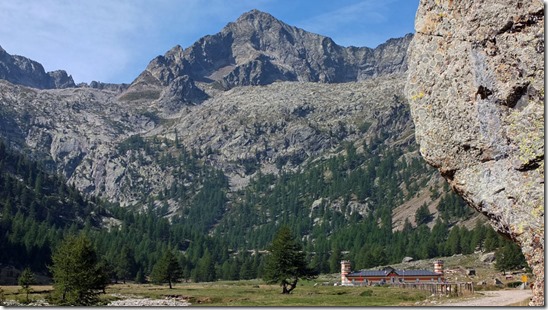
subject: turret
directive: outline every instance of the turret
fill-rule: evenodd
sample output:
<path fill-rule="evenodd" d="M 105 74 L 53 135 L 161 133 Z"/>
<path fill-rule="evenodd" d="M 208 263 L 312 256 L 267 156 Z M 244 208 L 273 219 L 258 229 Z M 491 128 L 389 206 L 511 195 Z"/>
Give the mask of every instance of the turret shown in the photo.
<path fill-rule="evenodd" d="M 350 261 L 346 260 L 342 260 L 341 263 L 341 285 L 350 285 L 351 282 L 347 279 L 347 273 L 348 275 L 351 271 L 351 265 Z"/>
<path fill-rule="evenodd" d="M 443 267 L 444 261 L 442 260 L 438 260 L 434 261 L 434 272 L 438 274 L 443 275 Z"/>

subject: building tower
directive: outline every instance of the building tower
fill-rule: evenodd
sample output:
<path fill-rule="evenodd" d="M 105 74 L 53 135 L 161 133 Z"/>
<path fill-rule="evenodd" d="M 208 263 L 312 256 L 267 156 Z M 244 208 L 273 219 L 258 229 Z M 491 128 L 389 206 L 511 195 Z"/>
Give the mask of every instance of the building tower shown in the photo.
<path fill-rule="evenodd" d="M 434 272 L 438 274 L 443 275 L 443 267 L 444 261 L 442 260 L 438 260 L 434 261 Z"/>
<path fill-rule="evenodd" d="M 348 275 L 351 271 L 351 265 L 350 261 L 346 260 L 342 260 L 341 263 L 341 285 L 345 286 L 347 285 L 351 285 L 351 283 L 347 278 L 347 273 Z"/>

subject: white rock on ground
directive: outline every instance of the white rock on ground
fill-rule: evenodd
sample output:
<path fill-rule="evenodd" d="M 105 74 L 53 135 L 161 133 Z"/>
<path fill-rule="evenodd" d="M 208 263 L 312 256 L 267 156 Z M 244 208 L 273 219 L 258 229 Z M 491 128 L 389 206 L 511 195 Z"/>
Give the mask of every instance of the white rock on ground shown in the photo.
<path fill-rule="evenodd" d="M 145 306 L 143 307 L 152 306 L 189 306 L 192 304 L 186 301 L 170 298 L 160 299 L 138 298 L 134 298 L 130 299 L 126 299 L 114 301 L 106 305 L 109 306 L 136 306 L 140 307 Z"/>

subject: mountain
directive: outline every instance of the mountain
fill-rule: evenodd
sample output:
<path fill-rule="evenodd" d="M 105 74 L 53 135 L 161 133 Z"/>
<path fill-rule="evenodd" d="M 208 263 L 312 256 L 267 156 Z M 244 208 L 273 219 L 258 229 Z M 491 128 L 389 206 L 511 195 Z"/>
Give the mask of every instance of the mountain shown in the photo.
<path fill-rule="evenodd" d="M 349 143 L 361 150 L 361 144 L 382 143 L 404 150 L 406 161 L 418 156 L 414 146 L 413 126 L 403 94 L 406 51 L 411 35 L 398 39 L 391 39 L 375 49 L 337 46 L 331 39 L 287 25 L 268 14 L 254 10 L 244 14 L 215 35 L 202 38 L 185 50 L 178 46 L 153 60 L 130 86 L 94 83 L 89 87 L 43 90 L 0 82 L 0 109 L 2 117 L 0 133 L 11 145 L 46 161 L 85 194 L 96 195 L 125 206 L 144 206 L 149 199 L 182 182 L 186 184 L 198 180 L 191 172 L 174 175 L 178 168 L 171 163 L 186 151 L 202 165 L 219 169 L 228 178 L 231 192 L 245 188 L 257 172 L 279 174 L 285 171 L 297 171 L 309 162 L 339 154 L 342 145 Z M 251 63 L 268 59 L 269 65 L 254 67 L 253 76 L 268 76 L 270 80 L 244 77 L 233 84 L 228 82 Z M 171 200 L 167 202 L 172 211 L 191 207 L 188 203 Z M 271 68 L 285 69 L 282 75 L 272 74 Z M 431 208 L 435 213 L 435 206 L 430 198 Z M 259 82 L 270 85 L 253 86 Z M 227 91 L 218 85 L 230 87 Z"/>
<path fill-rule="evenodd" d="M 157 99 L 161 97 L 157 89 L 167 86 L 172 89 L 195 89 L 194 84 L 188 81 L 211 83 L 225 90 L 236 86 L 255 85 L 266 85 L 278 81 L 290 81 L 336 83 L 356 81 L 392 73 L 404 72 L 406 68 L 406 51 L 412 35 L 390 40 L 374 49 L 363 47 L 341 47 L 330 38 L 308 32 L 281 22 L 267 13 L 254 10 L 244 14 L 234 22 L 230 23 L 217 34 L 203 37 L 186 49 L 176 46 L 163 55 L 155 58 L 132 84 L 129 91 L 138 94 L 148 94 L 147 99 Z M 206 98 L 201 94 L 183 97 L 192 101 L 201 101 Z M 185 80 L 184 86 L 180 86 L 183 76 Z"/>
<path fill-rule="evenodd" d="M 0 49 L 0 78 L 14 83 L 40 89 L 66 88 L 75 87 L 73 79 L 63 70 L 52 71 L 46 73 L 42 65 L 39 63 L 22 56 L 8 54 L 1 46 Z"/>
<path fill-rule="evenodd" d="M 412 36 L 390 40 L 374 49 L 338 46 L 330 39 L 285 24 L 266 13 L 250 11 L 214 35 L 202 38 L 185 50 L 178 46 L 151 61 L 145 70 L 129 85 L 94 83 L 77 87 L 47 89 L 26 84 L 16 74 L 0 82 L 0 135 L 9 149 L 23 154 L 40 163 L 88 199 L 105 202 L 103 220 L 93 218 L 96 223 L 109 222 L 113 225 L 91 224 L 87 227 L 96 234 L 97 243 L 105 252 L 114 253 L 121 243 L 139 252 L 139 264 L 148 273 L 160 249 L 172 246 L 185 255 L 192 270 L 205 253 L 211 253 L 218 264 L 233 264 L 233 255 L 265 249 L 275 230 L 282 224 L 291 225 L 324 273 L 333 269 L 327 262 L 333 251 L 361 261 L 357 266 L 368 266 L 374 262 L 358 258 L 373 256 L 381 260 L 400 261 L 405 256 L 424 257 L 474 251 L 481 238 L 471 242 L 470 231 L 476 219 L 459 199 L 444 184 L 440 174 L 420 160 L 408 103 L 403 94 L 406 77 L 406 50 Z M 454 238 L 463 244 L 446 246 L 447 229 L 463 225 Z M 25 215 L 26 206 L 15 198 L 13 207 Z M 144 253 L 151 243 L 156 245 L 153 253 Z M 0 200 L 2 209 L 13 209 Z"/>

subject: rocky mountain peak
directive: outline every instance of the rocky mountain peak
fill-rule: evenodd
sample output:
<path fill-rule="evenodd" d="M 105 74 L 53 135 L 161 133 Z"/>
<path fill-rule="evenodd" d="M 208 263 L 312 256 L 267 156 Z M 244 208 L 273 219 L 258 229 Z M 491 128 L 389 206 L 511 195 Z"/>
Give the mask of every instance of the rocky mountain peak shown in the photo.
<path fill-rule="evenodd" d="M 151 89 L 170 85 L 179 77 L 189 77 L 184 79 L 192 84 L 196 81 L 208 83 L 227 90 L 237 86 L 254 85 L 267 85 L 277 81 L 290 81 L 336 83 L 358 81 L 384 75 L 406 71 L 406 51 L 412 35 L 389 41 L 375 49 L 364 47 L 343 47 L 336 44 L 332 39 L 288 25 L 267 13 L 255 10 L 242 14 L 236 21 L 228 23 L 219 33 L 202 37 L 186 49 L 178 45 L 150 62 L 146 69 L 131 85 L 127 92 L 143 91 L 149 93 Z M 196 98 L 178 97 L 179 102 L 197 102 Z M 172 93 L 169 100 L 173 103 L 174 98 Z M 159 94 L 152 99 L 162 99 Z M 142 96 L 129 96 L 137 99 Z"/>
<path fill-rule="evenodd" d="M 276 23 L 280 23 L 280 21 L 270 14 L 256 9 L 254 9 L 250 11 L 242 14 L 234 23 L 238 24 L 243 23 L 251 23 L 257 25 L 261 24 Z"/>
<path fill-rule="evenodd" d="M 229 23 L 221 32 L 226 33 L 233 32 L 237 38 L 243 37 L 244 38 L 249 35 L 255 35 L 260 37 L 266 34 L 275 35 L 279 35 L 282 30 L 287 31 L 286 35 L 298 29 L 291 26 L 277 19 L 273 16 L 264 12 L 256 10 L 252 10 L 242 15 L 234 22 Z"/>
<path fill-rule="evenodd" d="M 12 83 L 42 89 L 64 88 L 71 87 L 75 87 L 72 77 L 62 70 L 46 72 L 41 64 L 26 57 L 15 55 L 11 55 L 2 48 L 0 46 L 0 79 L 4 79 Z"/>

